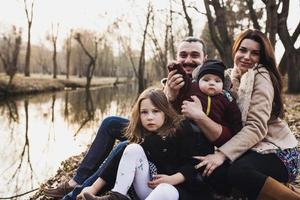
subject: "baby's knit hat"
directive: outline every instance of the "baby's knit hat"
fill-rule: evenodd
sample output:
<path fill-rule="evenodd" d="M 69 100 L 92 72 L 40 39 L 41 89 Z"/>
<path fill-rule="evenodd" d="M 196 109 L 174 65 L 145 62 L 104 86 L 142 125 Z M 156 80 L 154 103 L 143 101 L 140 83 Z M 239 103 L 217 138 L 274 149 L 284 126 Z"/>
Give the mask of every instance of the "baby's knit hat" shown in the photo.
<path fill-rule="evenodd" d="M 224 83 L 224 71 L 226 67 L 222 61 L 213 59 L 208 59 L 203 63 L 198 72 L 197 81 L 199 81 L 201 77 L 202 77 L 206 74 L 213 74 L 219 76 L 222 80 Z"/>

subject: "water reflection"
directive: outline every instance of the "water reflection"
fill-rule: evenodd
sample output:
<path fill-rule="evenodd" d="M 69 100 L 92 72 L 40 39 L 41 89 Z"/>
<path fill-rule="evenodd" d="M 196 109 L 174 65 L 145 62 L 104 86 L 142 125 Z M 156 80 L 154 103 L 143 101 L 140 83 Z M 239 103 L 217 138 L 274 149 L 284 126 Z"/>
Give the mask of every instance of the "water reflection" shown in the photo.
<path fill-rule="evenodd" d="M 125 85 L 117 87 L 93 89 L 89 91 L 82 90 L 76 91 L 66 91 L 57 93 L 23 97 L 24 98 L 12 99 L 0 102 L 0 139 L 0 198 L 19 194 L 35 188 L 48 178 L 54 175 L 61 162 L 71 156 L 76 155 L 85 150 L 94 137 L 98 127 L 103 118 L 110 115 L 128 116 L 132 104 L 136 97 L 136 90 L 133 85 Z M 19 198 L 24 200 L 24 196 Z"/>

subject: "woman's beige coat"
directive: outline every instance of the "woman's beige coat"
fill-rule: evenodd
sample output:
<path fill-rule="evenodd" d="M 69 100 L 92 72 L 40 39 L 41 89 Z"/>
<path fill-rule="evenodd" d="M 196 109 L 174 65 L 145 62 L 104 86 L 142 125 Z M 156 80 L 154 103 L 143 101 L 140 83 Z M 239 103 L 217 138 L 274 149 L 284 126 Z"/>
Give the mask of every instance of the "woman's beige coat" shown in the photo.
<path fill-rule="evenodd" d="M 237 101 L 242 113 L 243 126 L 242 130 L 226 143 L 218 149 L 225 154 L 232 162 L 248 150 L 251 149 L 260 153 L 274 152 L 278 149 L 282 149 L 293 148 L 297 146 L 297 140 L 285 122 L 281 118 L 271 119 L 272 104 L 274 95 L 274 91 L 269 72 L 263 66 L 257 66 L 251 69 L 240 77 L 232 69 L 231 76 L 233 93 L 237 93 Z"/>

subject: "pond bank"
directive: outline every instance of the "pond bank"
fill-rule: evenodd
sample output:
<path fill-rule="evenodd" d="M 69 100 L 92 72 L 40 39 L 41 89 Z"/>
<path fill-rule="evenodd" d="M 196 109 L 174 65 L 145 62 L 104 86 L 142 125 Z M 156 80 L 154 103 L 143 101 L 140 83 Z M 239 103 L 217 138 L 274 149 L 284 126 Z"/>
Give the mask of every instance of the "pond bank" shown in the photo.
<path fill-rule="evenodd" d="M 15 75 L 11 87 L 7 88 L 9 77 L 4 74 L 0 74 L 0 99 L 8 96 L 12 96 L 28 94 L 32 94 L 46 92 L 57 91 L 61 90 L 68 89 L 84 88 L 86 83 L 86 77 L 79 78 L 79 77 L 72 76 L 68 79 L 64 76 L 60 75 L 54 80 L 51 75 L 31 74 L 30 78 L 20 74 Z M 91 87 L 96 87 L 101 86 L 112 85 L 120 83 L 125 83 L 129 80 L 125 77 L 121 77 L 117 79 L 116 77 L 93 77 L 91 84 Z"/>

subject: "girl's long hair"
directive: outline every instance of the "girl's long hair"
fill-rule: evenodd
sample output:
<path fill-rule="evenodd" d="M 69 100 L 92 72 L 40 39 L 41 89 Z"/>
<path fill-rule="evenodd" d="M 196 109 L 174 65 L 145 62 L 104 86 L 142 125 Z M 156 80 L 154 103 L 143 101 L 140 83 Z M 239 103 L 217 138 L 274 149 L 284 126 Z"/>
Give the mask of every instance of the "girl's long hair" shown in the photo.
<path fill-rule="evenodd" d="M 273 117 L 280 117 L 282 118 L 284 113 L 283 109 L 282 88 L 283 86 L 281 74 L 280 74 L 276 64 L 276 61 L 273 48 L 269 40 L 266 36 L 265 34 L 258 30 L 247 29 L 238 35 L 233 45 L 232 52 L 232 57 L 234 60 L 234 56 L 238 50 L 242 41 L 245 39 L 250 39 L 255 41 L 259 43 L 260 45 L 260 63 L 258 64 L 262 64 L 269 72 L 271 80 L 273 85 L 274 91 L 274 96 L 272 108 L 272 113 L 271 113 Z"/>
<path fill-rule="evenodd" d="M 140 107 L 142 100 L 149 99 L 157 109 L 161 110 L 165 115 L 165 121 L 160 129 L 157 131 L 159 135 L 164 136 L 171 136 L 175 134 L 177 128 L 179 128 L 180 123 L 183 119 L 183 117 L 177 114 L 175 110 L 171 106 L 166 97 L 164 93 L 161 89 L 152 88 L 148 88 L 140 94 L 138 99 L 134 105 L 132 109 L 129 125 L 125 129 L 125 137 L 127 137 L 130 142 L 137 143 L 141 143 L 145 134 L 148 132 L 142 125 L 140 117 Z"/>

